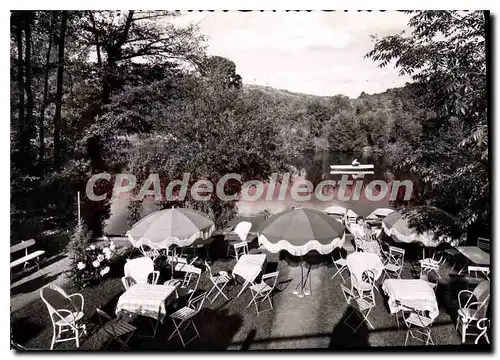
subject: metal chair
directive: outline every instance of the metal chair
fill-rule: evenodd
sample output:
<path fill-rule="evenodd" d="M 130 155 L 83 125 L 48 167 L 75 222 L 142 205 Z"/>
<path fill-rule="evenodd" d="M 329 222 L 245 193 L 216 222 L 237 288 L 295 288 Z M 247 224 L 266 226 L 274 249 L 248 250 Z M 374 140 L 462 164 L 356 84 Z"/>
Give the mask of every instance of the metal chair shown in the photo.
<path fill-rule="evenodd" d="M 489 267 L 477 266 L 468 266 L 468 273 L 470 277 L 479 278 L 490 280 L 489 276 L 490 274 L 490 269 Z"/>
<path fill-rule="evenodd" d="M 333 279 L 338 275 L 341 277 L 343 282 L 345 282 L 345 280 L 342 274 L 345 270 L 348 270 L 347 265 L 346 259 L 342 257 L 342 254 L 340 250 L 339 251 L 340 258 L 336 260 L 334 258 L 332 254 L 332 261 L 337 270 L 337 272 L 330 278 Z"/>
<path fill-rule="evenodd" d="M 459 291 L 458 300 L 459 306 L 456 329 L 461 335 L 461 340 L 464 344 L 467 335 L 478 335 L 477 333 L 467 332 L 468 328 L 474 325 L 476 325 L 479 320 L 486 317 L 490 296 L 490 283 L 488 280 L 484 280 L 476 286 L 473 292 L 466 290 Z M 468 297 L 464 304 L 462 300 L 464 295 Z"/>
<path fill-rule="evenodd" d="M 401 278 L 401 273 L 403 269 L 404 261 L 405 250 L 397 247 L 391 246 L 389 249 L 389 255 L 387 259 L 387 263 L 384 266 L 384 279 L 393 275 L 397 278 Z"/>
<path fill-rule="evenodd" d="M 86 335 L 86 326 L 80 322 L 83 318 L 84 299 L 82 295 L 78 293 L 68 295 L 63 289 L 56 285 L 52 284 L 45 287 L 40 290 L 40 295 L 48 310 L 53 329 L 53 336 L 51 341 L 50 350 L 53 350 L 55 343 L 75 340 L 77 349 L 79 347 L 79 339 L 82 331 Z M 62 334 L 68 331 L 73 332 L 73 337 L 65 338 L 60 338 Z M 75 300 L 78 299 L 79 303 Z"/>
<path fill-rule="evenodd" d="M 409 335 L 414 339 L 425 343 L 425 345 L 431 344 L 434 345 L 431 335 L 431 327 L 433 320 L 426 316 L 425 311 L 422 311 L 405 306 L 405 311 L 403 311 L 403 318 L 408 330 L 406 334 L 405 341 L 405 347 L 408 341 Z"/>
<path fill-rule="evenodd" d="M 148 257 L 141 257 L 139 258 L 131 259 L 127 261 L 124 267 L 124 273 L 125 277 L 129 277 L 134 280 L 136 284 L 143 284 L 148 283 L 157 284 L 159 277 L 159 271 L 154 271 L 154 263 L 152 259 Z"/>
<path fill-rule="evenodd" d="M 185 274 L 183 279 L 175 279 L 167 281 L 165 284 L 178 286 L 178 288 L 184 290 L 186 293 L 186 295 L 189 295 L 188 301 L 190 300 L 198 288 L 202 271 L 201 269 L 192 265 L 188 264 L 181 263 L 177 263 L 175 267 L 175 271 L 182 272 Z"/>
<path fill-rule="evenodd" d="M 247 308 L 253 304 L 254 304 L 258 315 L 263 312 L 265 312 L 273 309 L 272 301 L 270 297 L 276 285 L 279 274 L 279 272 L 271 272 L 273 273 L 264 274 L 260 283 L 250 286 L 252 296 L 252 300 L 250 302 L 247 306 Z M 264 310 L 259 310 L 258 303 L 263 303 L 266 299 L 269 301 L 270 307 Z"/>
<path fill-rule="evenodd" d="M 238 236 L 240 240 L 238 241 L 230 241 L 229 244 L 226 256 L 233 256 L 238 260 L 240 254 L 248 254 L 248 243 L 246 240 L 250 231 L 252 224 L 246 221 L 241 221 L 243 222 L 238 223 L 235 228 L 232 232 Z"/>
<path fill-rule="evenodd" d="M 375 305 L 369 302 L 358 296 L 355 296 L 353 291 L 349 289 L 342 284 L 340 284 L 342 292 L 347 303 L 350 307 L 350 312 L 348 316 L 344 319 L 343 323 L 349 327 L 354 333 L 366 322 L 373 330 L 374 328 L 368 318 L 369 315 L 375 306 Z M 362 320 L 357 327 L 353 327 L 347 322 L 355 313 Z"/>
<path fill-rule="evenodd" d="M 212 272 L 209 264 L 205 261 L 204 263 L 205 267 L 209 274 L 209 278 L 213 285 L 209 292 L 207 294 L 207 298 L 212 304 L 216 300 L 219 295 L 222 295 L 226 300 L 230 300 L 224 293 L 224 289 L 227 285 L 233 278 L 226 272 L 220 272 L 214 276 Z M 217 291 L 216 295 L 210 300 L 210 294 L 215 290 Z"/>
<path fill-rule="evenodd" d="M 139 249 L 143 256 L 148 257 L 155 262 L 156 260 L 160 255 L 160 249 L 158 248 L 146 238 L 141 238 L 139 241 Z"/>
<path fill-rule="evenodd" d="M 429 275 L 429 273 L 433 272 L 440 278 L 442 277 L 439 273 L 440 265 L 439 261 L 431 259 L 432 258 L 425 258 L 427 259 L 420 260 L 420 275 Z"/>
<path fill-rule="evenodd" d="M 359 297 L 364 300 L 375 306 L 374 287 L 376 290 L 375 281 L 375 277 L 373 272 L 369 270 L 364 270 L 361 276 L 361 279 L 357 279 L 357 278 L 353 273 L 351 276 L 351 292 L 354 292 L 355 289 Z"/>
<path fill-rule="evenodd" d="M 105 344 L 104 351 L 113 341 L 121 345 L 120 350 L 127 349 L 131 349 L 128 345 L 129 340 L 133 335 L 137 328 L 123 319 L 117 318 L 112 319 L 110 315 L 98 308 L 95 309 L 98 315 L 101 326 L 106 333 L 111 336 L 110 340 Z"/>
<path fill-rule="evenodd" d="M 200 311 L 207 296 L 207 292 L 203 292 L 203 293 L 195 297 L 187 303 L 188 305 L 178 310 L 169 316 L 173 322 L 175 329 L 167 340 L 169 341 L 176 335 L 178 335 L 182 343 L 183 347 L 200 336 L 193 319 Z M 187 341 L 185 341 L 182 335 L 182 331 L 185 331 L 191 325 L 195 331 L 196 335 Z"/>

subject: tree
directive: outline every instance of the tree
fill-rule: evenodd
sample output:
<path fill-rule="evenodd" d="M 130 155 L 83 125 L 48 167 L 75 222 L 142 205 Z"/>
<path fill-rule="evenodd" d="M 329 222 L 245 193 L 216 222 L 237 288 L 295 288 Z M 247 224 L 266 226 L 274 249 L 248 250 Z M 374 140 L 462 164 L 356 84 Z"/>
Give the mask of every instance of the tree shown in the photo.
<path fill-rule="evenodd" d="M 202 62 L 200 66 L 200 71 L 201 75 L 209 80 L 220 84 L 225 88 L 238 88 L 238 89 L 242 87 L 242 80 L 240 75 L 236 73 L 236 65 L 230 60 L 226 58 L 218 56 L 210 56 L 205 58 Z"/>
<path fill-rule="evenodd" d="M 408 23 L 412 29 L 411 35 L 399 34 L 377 39 L 373 49 L 365 56 L 378 62 L 381 68 L 394 61 L 401 75 L 411 75 L 415 83 L 415 88 L 422 101 L 422 105 L 430 111 L 422 122 L 422 135 L 417 144 L 413 144 L 400 166 L 420 175 L 423 183 L 421 189 L 426 201 L 457 213 L 467 227 L 483 223 L 483 228 L 487 234 L 490 214 L 487 144 L 487 115 L 485 25 L 486 13 L 476 11 L 472 12 L 450 11 L 416 11 Z"/>
<path fill-rule="evenodd" d="M 55 98 L 56 107 L 54 119 L 54 167 L 57 171 L 61 165 L 61 157 L 62 153 L 60 136 L 61 126 L 61 117 L 63 93 L 63 81 L 65 57 L 65 49 L 66 31 L 68 19 L 68 11 L 61 11 L 61 20 L 57 43 L 58 48 L 57 81 L 56 100 Z"/>

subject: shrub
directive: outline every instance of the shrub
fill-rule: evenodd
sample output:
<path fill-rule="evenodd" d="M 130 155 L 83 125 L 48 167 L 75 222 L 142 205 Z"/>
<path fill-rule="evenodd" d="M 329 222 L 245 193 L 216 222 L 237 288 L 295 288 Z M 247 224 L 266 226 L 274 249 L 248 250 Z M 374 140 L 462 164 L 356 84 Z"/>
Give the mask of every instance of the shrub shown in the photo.
<path fill-rule="evenodd" d="M 112 241 L 108 241 L 104 246 L 98 246 L 90 244 L 91 238 L 91 233 L 85 226 L 77 227 L 68 245 L 68 250 L 70 254 L 70 268 L 67 272 L 73 284 L 80 288 L 98 284 L 109 274 L 112 261 L 116 254 L 115 249 L 115 245 Z"/>

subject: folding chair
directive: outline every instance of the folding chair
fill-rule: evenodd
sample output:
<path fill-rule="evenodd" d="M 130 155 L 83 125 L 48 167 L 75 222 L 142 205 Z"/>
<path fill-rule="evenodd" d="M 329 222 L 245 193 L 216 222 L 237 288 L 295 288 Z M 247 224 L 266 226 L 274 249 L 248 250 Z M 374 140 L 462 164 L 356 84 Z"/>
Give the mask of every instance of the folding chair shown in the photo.
<path fill-rule="evenodd" d="M 406 311 L 403 312 L 404 321 L 408 329 L 405 339 L 405 347 L 408 341 L 409 335 L 414 339 L 425 343 L 425 345 L 431 344 L 434 345 L 433 341 L 431 337 L 431 327 L 433 320 L 426 316 L 424 311 L 417 310 L 412 308 L 405 307 Z"/>
<path fill-rule="evenodd" d="M 243 222 L 238 223 L 232 233 L 238 235 L 240 241 L 230 241 L 228 247 L 226 256 L 234 256 L 238 261 L 240 254 L 248 254 L 248 243 L 246 240 L 250 231 L 252 224 L 246 221 L 241 221 Z"/>
<path fill-rule="evenodd" d="M 105 344 L 104 351 L 113 341 L 121 345 L 120 351 L 121 350 L 125 349 L 130 350 L 128 343 L 130 339 L 133 335 L 137 328 L 123 319 L 117 318 L 112 319 L 107 313 L 100 309 L 96 308 L 101 326 L 107 334 L 111 336 L 110 340 Z"/>
<path fill-rule="evenodd" d="M 490 272 L 490 268 L 489 267 L 475 266 L 468 266 L 468 272 L 469 276 L 477 278 L 484 278 L 488 280 L 490 280 L 489 276 Z"/>
<path fill-rule="evenodd" d="M 375 306 L 375 305 L 370 303 L 363 299 L 355 296 L 353 292 L 342 284 L 340 284 L 346 302 L 350 307 L 351 312 L 349 314 L 344 320 L 343 323 L 349 327 L 354 333 L 360 328 L 362 324 L 366 322 L 373 330 L 374 328 L 368 318 L 370 313 Z M 352 327 L 347 321 L 353 314 L 357 314 L 360 319 L 362 320 L 356 328 Z"/>
<path fill-rule="evenodd" d="M 432 272 L 433 272 L 440 278 L 442 277 L 439 273 L 440 266 L 438 261 L 428 258 L 426 259 L 420 260 L 420 276 L 427 275 Z"/>
<path fill-rule="evenodd" d="M 252 296 L 252 300 L 250 302 L 247 306 L 247 308 L 253 304 L 254 304 L 258 315 L 263 312 L 265 312 L 273 309 L 273 305 L 270 297 L 276 285 L 279 274 L 279 272 L 271 272 L 273 273 L 264 274 L 260 283 L 250 286 Z M 266 299 L 269 301 L 270 307 L 264 310 L 259 310 L 258 303 L 263 303 Z"/>
<path fill-rule="evenodd" d="M 216 275 L 214 276 L 209 265 L 205 260 L 204 264 L 206 269 L 209 273 L 209 278 L 213 285 L 211 289 L 207 294 L 207 298 L 211 303 L 215 302 L 215 301 L 220 294 L 227 300 L 230 300 L 223 291 L 227 284 L 233 279 L 227 272 L 221 271 Z M 210 295 L 214 290 L 218 290 L 216 294 L 211 300 Z"/>
<path fill-rule="evenodd" d="M 169 316 L 173 322 L 175 329 L 167 340 L 168 342 L 176 335 L 178 335 L 182 343 L 183 347 L 200 336 L 193 319 L 195 315 L 199 313 L 207 296 L 207 292 L 203 292 L 203 293 L 195 297 L 188 302 L 188 305 L 178 310 Z M 185 331 L 191 325 L 195 331 L 196 335 L 187 341 L 185 341 L 182 335 L 182 331 Z"/>
<path fill-rule="evenodd" d="M 200 268 L 188 264 L 178 263 L 175 268 L 175 271 L 184 272 L 185 274 L 182 280 L 178 279 L 173 279 L 179 281 L 176 285 L 177 286 L 185 291 L 186 295 L 190 295 L 188 301 L 190 300 L 198 288 L 202 271 Z M 174 285 L 171 280 L 164 283 L 167 284 Z M 197 281 L 193 281 L 195 277 Z"/>
<path fill-rule="evenodd" d="M 333 279 L 338 275 L 341 277 L 343 282 L 345 282 L 345 280 L 342 274 L 345 270 L 348 270 L 347 265 L 346 259 L 342 257 L 342 254 L 340 250 L 339 251 L 340 258 L 336 260 L 334 258 L 332 254 L 331 258 L 332 256 L 332 261 L 337 270 L 337 272 L 330 278 Z"/>
<path fill-rule="evenodd" d="M 53 336 L 51 342 L 50 350 L 53 350 L 55 343 L 75 340 L 77 349 L 79 347 L 79 339 L 82 331 L 86 335 L 86 325 L 81 323 L 84 316 L 83 310 L 84 308 L 84 299 L 82 295 L 78 293 L 69 295 L 60 287 L 52 284 L 45 287 L 40 290 L 40 295 L 48 310 L 50 318 L 52 322 L 53 332 Z M 65 338 L 61 338 L 61 335 L 67 331 L 73 332 L 73 337 Z M 78 302 L 74 299 L 78 297 Z"/>
<path fill-rule="evenodd" d="M 139 242 L 139 248 L 140 252 L 144 255 L 143 256 L 150 258 L 154 263 L 159 256 L 160 256 L 160 249 L 159 249 L 147 239 L 143 239 L 141 238 Z"/>
<path fill-rule="evenodd" d="M 487 332 L 490 325 L 490 320 L 487 318 L 483 318 L 479 320 L 478 319 L 477 326 L 478 330 L 481 330 L 480 334 L 477 337 L 474 343 L 477 344 L 478 344 L 480 338 L 484 336 L 488 344 L 490 344 L 490 341 Z"/>
<path fill-rule="evenodd" d="M 389 255 L 387 259 L 387 263 L 384 266 L 384 278 L 393 275 L 397 278 L 401 278 L 401 273 L 403 269 L 404 261 L 405 250 L 397 247 L 391 246 L 389 250 Z"/>
<path fill-rule="evenodd" d="M 477 333 L 467 332 L 468 328 L 476 325 L 479 320 L 486 317 L 490 296 L 490 283 L 488 280 L 484 280 L 476 286 L 473 292 L 466 290 L 459 291 L 458 300 L 459 306 L 456 329 L 461 335 L 461 340 L 464 344 L 467 335 L 478 335 Z M 463 295 L 468 296 L 468 299 L 463 304 L 462 299 Z"/>
<path fill-rule="evenodd" d="M 480 237 L 478 237 L 477 243 L 477 247 L 484 251 L 489 252 L 490 252 L 490 244 L 491 240 L 486 238 Z"/>
<path fill-rule="evenodd" d="M 350 291 L 354 293 L 354 289 L 358 293 L 358 297 L 362 299 L 375 306 L 375 298 L 373 289 L 376 288 L 375 283 L 374 277 L 375 277 L 373 272 L 369 270 L 365 270 L 361 275 L 361 279 L 357 279 L 353 273 L 351 279 L 351 287 Z"/>

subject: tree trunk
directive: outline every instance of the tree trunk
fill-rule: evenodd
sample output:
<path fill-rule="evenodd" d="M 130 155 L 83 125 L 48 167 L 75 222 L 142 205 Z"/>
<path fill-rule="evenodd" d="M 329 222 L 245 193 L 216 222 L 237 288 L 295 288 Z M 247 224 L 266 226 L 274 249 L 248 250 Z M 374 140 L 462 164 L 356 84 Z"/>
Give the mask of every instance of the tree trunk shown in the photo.
<path fill-rule="evenodd" d="M 39 126 L 39 137 L 40 141 L 39 152 L 39 165 L 40 173 L 43 177 L 44 173 L 44 164 L 45 148 L 44 139 L 45 135 L 44 128 L 44 120 L 45 112 L 47 104 L 49 81 L 50 63 L 50 57 L 52 48 L 52 44 L 53 36 L 52 37 L 53 26 L 52 19 L 51 24 L 49 30 L 49 40 L 46 56 L 45 70 L 44 83 L 44 89 L 43 98 L 40 111 Z"/>
<path fill-rule="evenodd" d="M 23 42 L 22 25 L 23 19 L 21 14 L 16 14 L 16 22 L 17 20 L 16 29 L 16 34 L 18 58 L 18 66 L 17 79 L 19 95 L 18 118 L 18 135 L 19 151 L 17 160 L 18 164 L 22 169 L 23 165 L 23 159 L 25 151 L 24 128 L 24 77 L 23 50 Z"/>
<path fill-rule="evenodd" d="M 58 65 L 57 72 L 56 103 L 56 107 L 54 121 L 54 166 L 57 171 L 61 167 L 61 145 L 60 141 L 61 119 L 63 88 L 64 60 L 65 38 L 68 15 L 68 11 L 62 11 L 62 14 L 60 30 L 58 41 Z"/>
<path fill-rule="evenodd" d="M 32 137 L 34 137 L 33 110 L 34 105 L 32 84 L 31 63 L 31 24 L 33 20 L 33 13 L 27 13 L 24 20 L 25 40 L 25 72 L 26 104 L 26 113 L 24 130 L 25 150 L 25 165 L 28 169 L 32 169 L 32 160 L 31 147 L 30 145 Z"/>

